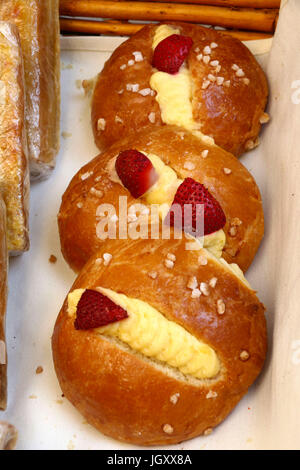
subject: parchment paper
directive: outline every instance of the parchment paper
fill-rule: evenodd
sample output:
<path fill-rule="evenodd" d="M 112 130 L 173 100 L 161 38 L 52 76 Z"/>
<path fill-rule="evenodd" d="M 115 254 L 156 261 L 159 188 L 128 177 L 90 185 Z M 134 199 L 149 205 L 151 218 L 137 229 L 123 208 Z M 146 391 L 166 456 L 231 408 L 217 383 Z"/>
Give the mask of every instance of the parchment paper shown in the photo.
<path fill-rule="evenodd" d="M 251 45 L 267 73 L 271 90 L 269 109 L 271 120 L 262 133 L 260 146 L 241 159 L 255 177 L 262 192 L 266 222 L 266 235 L 258 254 L 247 276 L 267 308 L 270 344 L 267 362 L 262 375 L 228 418 L 210 436 L 198 438 L 172 447 L 180 449 L 253 449 L 300 448 L 299 426 L 300 418 L 300 317 L 297 284 L 299 280 L 299 207 L 300 89 L 300 65 L 298 57 L 300 46 L 300 1 L 289 0 L 282 9 L 275 38 L 269 55 L 270 41 L 252 41 Z M 7 411 L 0 414 L 0 419 L 10 421 L 19 431 L 18 449 L 135 449 L 104 436 L 88 425 L 77 411 L 63 398 L 53 369 L 50 340 L 55 320 L 74 276 L 62 258 L 60 251 L 56 219 L 61 197 L 68 183 L 77 170 L 98 153 L 91 133 L 89 103 L 75 82 L 97 74 L 112 51 L 124 38 L 103 38 L 62 38 L 62 143 L 56 170 L 48 181 L 33 185 L 31 197 L 31 251 L 21 257 L 11 260 L 9 280 L 10 288 L 7 322 L 9 398 Z M 58 261 L 52 265 L 48 260 L 52 253 Z M 43 366 L 43 373 L 36 374 L 37 366 Z"/>

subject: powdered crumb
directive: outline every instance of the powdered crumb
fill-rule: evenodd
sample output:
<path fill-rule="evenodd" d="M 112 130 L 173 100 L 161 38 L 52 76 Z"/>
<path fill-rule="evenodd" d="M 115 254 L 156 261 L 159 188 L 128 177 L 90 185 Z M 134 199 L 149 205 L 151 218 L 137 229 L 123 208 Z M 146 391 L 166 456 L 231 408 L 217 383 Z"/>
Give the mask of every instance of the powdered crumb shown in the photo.
<path fill-rule="evenodd" d="M 65 139 L 70 138 L 72 135 L 73 134 L 65 131 L 64 130 L 61 134 L 61 136 Z"/>
<path fill-rule="evenodd" d="M 99 131 L 101 131 L 99 130 L 104 131 L 106 126 L 106 122 L 104 118 L 99 118 L 97 122 L 97 130 Z"/>
<path fill-rule="evenodd" d="M 155 113 L 154 112 L 150 112 L 152 113 L 149 113 L 148 118 L 151 123 L 155 123 L 156 117 Z"/>
<path fill-rule="evenodd" d="M 243 361 L 247 361 L 249 359 L 250 355 L 248 351 L 244 350 L 240 353 L 240 359 Z"/>
<path fill-rule="evenodd" d="M 70 440 L 67 447 L 69 451 L 70 450 L 74 450 L 75 449 L 75 445 L 73 441 L 71 440 Z"/>
<path fill-rule="evenodd" d="M 165 265 L 168 269 L 172 269 L 174 266 L 174 262 L 168 259 L 166 259 L 164 263 Z"/>
<path fill-rule="evenodd" d="M 201 292 L 200 289 L 196 288 L 192 290 L 192 292 L 191 297 L 194 298 L 199 298 L 201 296 Z"/>
<path fill-rule="evenodd" d="M 203 295 L 208 296 L 209 294 L 209 288 L 207 283 L 205 282 L 201 282 L 200 285 L 200 289 Z"/>
<path fill-rule="evenodd" d="M 213 429 L 211 428 L 207 428 L 204 432 L 203 434 L 206 436 L 210 435 L 212 433 Z"/>
<path fill-rule="evenodd" d="M 216 398 L 218 396 L 217 392 L 215 392 L 211 390 L 207 393 L 206 398 L 208 399 L 212 398 Z"/>
<path fill-rule="evenodd" d="M 149 273 L 148 271 L 148 276 L 153 279 L 156 279 L 158 275 L 159 274 L 155 271 L 150 271 Z"/>
<path fill-rule="evenodd" d="M 225 312 L 226 307 L 224 301 L 222 299 L 218 299 L 217 302 L 217 311 L 219 315 L 223 315 Z"/>
<path fill-rule="evenodd" d="M 197 288 L 198 286 L 198 282 L 196 276 L 191 276 L 188 281 L 187 284 L 187 288 L 193 290 Z"/>
<path fill-rule="evenodd" d="M 170 401 L 172 404 L 176 404 L 177 403 L 180 396 L 180 393 L 178 392 L 170 396 Z"/>
<path fill-rule="evenodd" d="M 172 434 L 174 430 L 172 426 L 170 424 L 167 424 L 163 425 L 163 431 L 168 434 Z"/>
<path fill-rule="evenodd" d="M 51 256 L 49 258 L 49 262 L 53 264 L 57 262 L 57 257 L 55 255 L 51 254 Z"/>
<path fill-rule="evenodd" d="M 91 170 L 90 172 L 86 172 L 84 173 L 80 176 L 81 180 L 85 180 L 90 177 L 93 173 Z"/>
<path fill-rule="evenodd" d="M 109 253 L 104 253 L 103 256 L 104 262 L 104 266 L 108 266 L 112 259 L 112 255 Z"/>
<path fill-rule="evenodd" d="M 187 161 L 184 164 L 184 168 L 191 171 L 195 169 L 195 165 L 191 162 Z"/>

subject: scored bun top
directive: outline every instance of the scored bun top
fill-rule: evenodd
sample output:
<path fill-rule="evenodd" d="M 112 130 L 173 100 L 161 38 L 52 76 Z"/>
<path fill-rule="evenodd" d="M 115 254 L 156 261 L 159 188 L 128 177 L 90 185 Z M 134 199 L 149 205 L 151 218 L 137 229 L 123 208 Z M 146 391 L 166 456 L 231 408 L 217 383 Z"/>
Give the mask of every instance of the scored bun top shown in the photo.
<path fill-rule="evenodd" d="M 238 156 L 257 145 L 257 137 L 261 126 L 260 121 L 266 105 L 268 93 L 267 81 L 264 73 L 249 49 L 238 40 L 214 30 L 195 25 L 169 24 L 180 30 L 181 34 L 192 38 L 193 45 L 186 60 L 192 82 L 192 104 L 194 120 L 199 123 L 201 132 L 214 138 L 216 144 Z M 160 108 L 154 94 L 143 95 L 126 89 L 127 84 L 139 84 L 139 90 L 150 88 L 150 79 L 153 72 L 152 61 L 153 53 L 152 44 L 157 25 L 148 25 L 118 47 L 106 63 L 98 78 L 94 91 L 92 103 L 92 123 L 96 145 L 102 150 L 130 132 L 136 132 L 142 127 L 149 124 L 149 115 L 152 117 L 154 127 L 163 125 Z M 209 56 L 212 62 L 217 61 L 221 68 L 216 74 L 213 65 L 199 60 L 199 54 L 212 43 L 217 44 Z M 135 59 L 133 52 L 140 52 L 144 58 L 127 67 L 128 61 Z M 221 85 L 216 80 L 212 83 L 208 80 L 210 74 L 220 77 Z M 98 126 L 98 119 L 103 119 L 104 126 Z M 230 81 L 230 86 L 223 86 L 224 83 Z M 207 80 L 210 84 L 205 88 Z"/>
<path fill-rule="evenodd" d="M 121 344 L 101 335 L 94 330 L 79 331 L 74 328 L 74 319 L 67 314 L 67 300 L 57 320 L 53 336 L 53 349 L 55 368 L 64 394 L 74 404 L 90 423 L 106 434 L 118 439 L 143 445 L 168 444 L 179 442 L 209 431 L 225 418 L 254 381 L 262 367 L 266 352 L 266 328 L 263 305 L 259 302 L 254 292 L 245 283 L 205 250 L 186 251 L 184 240 L 111 240 L 91 258 L 81 272 L 71 289 L 104 287 L 148 303 L 168 319 L 180 325 L 191 334 L 214 349 L 222 366 L 217 376 L 209 379 L 195 381 L 162 363 L 158 363 Z M 188 287 L 189 280 L 194 276 L 207 287 L 199 298 L 193 298 Z M 172 254 L 173 266 L 167 265 L 165 261 Z M 218 310 L 218 301 L 224 302 L 225 310 Z M 105 253 L 112 255 L 108 264 L 104 262 Z M 199 257 L 207 259 L 207 265 L 199 264 Z M 214 278 L 215 284 L 209 283 Z"/>
<path fill-rule="evenodd" d="M 134 135 L 130 135 L 112 146 L 106 151 L 87 164 L 74 176 L 62 198 L 58 220 L 62 252 L 66 260 L 75 271 L 79 271 L 92 254 L 104 243 L 97 235 L 96 230 L 98 221 L 96 214 L 98 206 L 105 203 L 113 204 L 118 216 L 119 196 L 127 196 L 128 207 L 143 200 L 132 198 L 130 193 L 121 185 L 111 180 L 106 168 L 108 163 L 123 150 L 136 149 L 142 152 L 155 154 L 175 171 L 181 179 L 190 177 L 204 185 L 220 204 L 226 216 L 226 224 L 224 228 L 227 240 L 222 255 L 227 261 L 237 263 L 244 272 L 251 263 L 259 246 L 264 231 L 263 210 L 259 190 L 253 178 L 246 168 L 232 155 L 216 146 L 209 146 L 204 142 L 181 128 L 170 126 L 155 127 L 151 126 Z M 201 157 L 202 151 L 208 151 L 205 158 Z M 118 230 L 118 220 L 115 226 Z"/>

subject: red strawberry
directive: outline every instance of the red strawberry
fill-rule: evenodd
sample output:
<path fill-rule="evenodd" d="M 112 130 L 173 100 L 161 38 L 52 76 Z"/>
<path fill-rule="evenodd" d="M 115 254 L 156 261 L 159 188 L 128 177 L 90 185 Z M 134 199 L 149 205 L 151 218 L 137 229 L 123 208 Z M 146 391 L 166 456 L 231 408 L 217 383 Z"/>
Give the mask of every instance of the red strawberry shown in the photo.
<path fill-rule="evenodd" d="M 226 222 L 226 217 L 219 203 L 203 185 L 190 178 L 186 178 L 179 187 L 175 195 L 171 208 L 177 210 L 173 207 L 174 203 L 179 205 L 180 213 L 179 219 L 182 224 L 182 230 L 195 236 L 202 236 L 201 227 L 197 227 L 197 221 L 202 216 L 204 208 L 204 235 L 210 234 L 222 228 Z M 183 220 L 184 216 L 184 204 L 192 204 L 192 216 L 191 221 Z M 174 213 L 170 211 L 165 220 L 172 226 L 179 224 L 178 219 L 174 218 Z M 201 204 L 205 207 L 199 205 Z"/>
<path fill-rule="evenodd" d="M 158 176 L 150 160 L 145 155 L 138 151 L 133 149 L 129 149 L 121 152 L 117 158 L 115 166 L 118 175 L 123 184 L 130 192 L 134 198 L 138 198 L 148 191 L 151 186 L 158 180 Z"/>
<path fill-rule="evenodd" d="M 75 329 L 80 330 L 86 330 L 100 327 L 115 322 L 119 321 L 128 317 L 128 313 L 121 307 L 117 305 L 107 297 L 98 291 L 87 289 L 83 294 L 78 302 L 77 309 L 76 319 L 74 323 Z"/>
<path fill-rule="evenodd" d="M 193 40 L 189 37 L 177 34 L 173 34 L 160 42 L 157 46 L 154 51 L 152 63 L 153 67 L 154 67 L 160 71 L 166 72 L 170 74 L 176 74 L 186 58 L 193 44 Z"/>

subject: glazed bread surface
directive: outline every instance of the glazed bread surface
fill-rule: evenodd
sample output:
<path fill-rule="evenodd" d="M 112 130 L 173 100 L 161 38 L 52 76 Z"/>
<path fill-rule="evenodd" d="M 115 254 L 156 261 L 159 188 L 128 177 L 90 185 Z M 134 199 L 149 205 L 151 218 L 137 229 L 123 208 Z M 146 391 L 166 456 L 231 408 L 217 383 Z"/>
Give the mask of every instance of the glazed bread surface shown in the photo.
<path fill-rule="evenodd" d="M 60 48 L 58 0 L 2 0 L 0 4 L 0 19 L 15 23 L 19 30 L 24 60 L 26 91 L 26 114 L 30 167 L 32 179 L 39 179 L 47 177 L 55 164 L 55 158 L 59 149 L 60 98 Z"/>
<path fill-rule="evenodd" d="M 7 302 L 7 277 L 8 257 L 6 239 L 6 210 L 4 202 L 0 193 L 0 409 L 5 409 L 7 400 L 7 357 L 6 352 L 5 329 L 6 304 Z"/>
<path fill-rule="evenodd" d="M 192 38 L 193 44 L 186 61 L 190 74 L 192 93 L 191 101 L 193 117 L 202 133 L 213 137 L 217 145 L 238 156 L 256 145 L 267 100 L 268 88 L 264 73 L 249 49 L 238 40 L 214 30 L 194 25 L 174 24 L 173 26 L 182 34 Z M 148 25 L 118 47 L 113 53 L 98 76 L 93 95 L 91 116 L 95 141 L 100 150 L 107 147 L 130 132 L 136 132 L 151 121 L 155 126 L 163 125 L 160 107 L 154 94 L 141 95 L 139 91 L 149 89 L 151 76 L 155 70 L 152 66 L 153 51 L 152 46 L 155 32 L 159 25 Z M 204 51 L 211 43 L 218 46 L 207 52 L 210 62 L 204 63 L 203 58 L 199 59 L 200 54 L 205 55 Z M 134 92 L 126 87 L 133 84 L 139 85 L 139 90 Z M 143 60 L 135 61 L 134 53 L 142 53 Z M 101 118 L 102 125 L 97 124 Z"/>
<path fill-rule="evenodd" d="M 134 199 L 124 187 L 111 179 L 107 167 L 108 163 L 123 150 L 133 148 L 142 152 L 155 154 L 175 171 L 181 179 L 190 177 L 203 184 L 219 202 L 226 216 L 227 221 L 225 226 L 226 242 L 222 255 L 227 261 L 237 263 L 244 272 L 251 263 L 260 244 L 264 231 L 264 221 L 262 203 L 258 187 L 250 173 L 234 156 L 214 145 L 210 146 L 183 129 L 174 126 L 148 127 L 133 136 L 130 135 L 112 146 L 86 165 L 74 176 L 62 198 L 58 219 L 62 253 L 73 270 L 79 271 L 94 252 L 105 242 L 99 238 L 96 228 L 99 221 L 97 210 L 99 205 L 108 203 L 114 205 L 118 217 L 119 196 L 127 196 L 128 207 L 140 202 L 145 203 L 142 199 Z M 117 234 L 120 221 L 116 221 Z M 200 156 L 207 151 L 206 158 Z"/>
<path fill-rule="evenodd" d="M 198 380 L 165 363 L 149 358 L 122 342 L 93 330 L 75 330 L 74 317 L 69 315 L 67 298 L 56 322 L 52 340 L 54 364 L 63 393 L 84 416 L 88 422 L 105 434 L 119 440 L 141 445 L 171 445 L 202 434 L 207 434 L 224 419 L 247 391 L 261 370 L 266 354 L 266 326 L 263 306 L 246 283 L 205 250 L 185 251 L 184 240 L 135 240 L 109 241 L 91 258 L 80 273 L 71 290 L 105 288 L 145 302 L 159 311 L 164 317 L 180 326 L 213 349 L 217 355 L 220 365 L 219 370 L 214 377 Z M 202 295 L 193 298 L 189 282 L 194 277 L 201 283 Z M 109 264 L 103 262 L 105 253 L 109 253 L 111 257 Z M 172 269 L 166 262 L 171 254 L 174 261 Z M 199 257 L 207 257 L 207 265 L 199 264 Z M 220 301 L 224 302 L 225 309 L 219 310 L 218 306 Z"/>
<path fill-rule="evenodd" d="M 0 181 L 7 210 L 7 243 L 10 254 L 18 254 L 29 249 L 28 222 L 29 192 L 29 180 L 25 118 L 25 104 L 23 67 L 22 56 L 17 28 L 12 24 L 0 21 Z"/>

